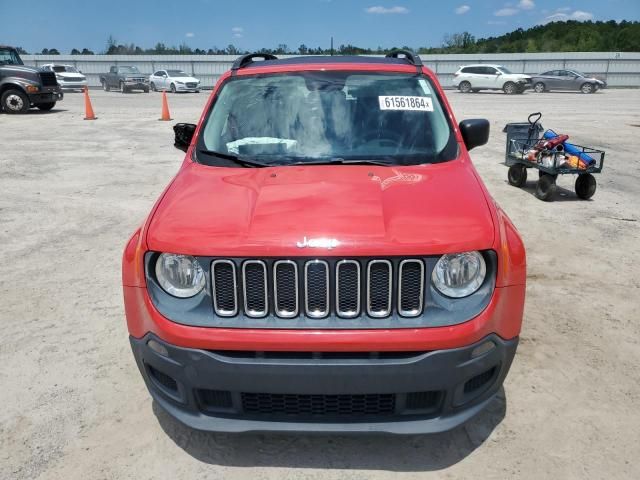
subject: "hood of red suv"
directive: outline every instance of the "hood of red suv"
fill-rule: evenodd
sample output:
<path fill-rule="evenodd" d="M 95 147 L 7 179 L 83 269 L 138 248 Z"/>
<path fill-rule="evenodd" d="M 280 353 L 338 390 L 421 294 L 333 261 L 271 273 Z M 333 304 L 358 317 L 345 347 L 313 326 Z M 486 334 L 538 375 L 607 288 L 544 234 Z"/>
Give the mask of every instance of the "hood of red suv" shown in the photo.
<path fill-rule="evenodd" d="M 494 237 L 493 221 L 484 193 L 469 162 L 457 160 L 438 164 L 398 167 L 370 166 L 296 166 L 265 168 L 220 168 L 191 163 L 185 164 L 162 198 L 149 224 L 146 237 L 149 250 L 211 256 L 282 256 L 351 255 L 399 255 L 434 254 L 491 248 Z"/>

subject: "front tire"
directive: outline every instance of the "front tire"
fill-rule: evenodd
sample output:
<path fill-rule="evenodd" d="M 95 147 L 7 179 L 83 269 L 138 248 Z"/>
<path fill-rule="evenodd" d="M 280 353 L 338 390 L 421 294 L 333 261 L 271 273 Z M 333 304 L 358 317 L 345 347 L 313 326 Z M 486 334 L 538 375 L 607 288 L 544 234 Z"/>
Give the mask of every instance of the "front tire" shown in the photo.
<path fill-rule="evenodd" d="M 536 186 L 535 195 L 539 199 L 545 201 L 552 201 L 555 195 L 557 187 L 556 184 L 556 180 L 554 176 L 547 174 L 543 174 L 539 179 Z"/>
<path fill-rule="evenodd" d="M 513 186 L 520 188 L 526 184 L 527 176 L 527 169 L 524 165 L 520 164 L 514 164 L 509 168 L 508 173 L 508 182 Z"/>
<path fill-rule="evenodd" d="M 47 103 L 38 104 L 37 107 L 37 108 L 42 111 L 49 111 L 55 107 L 56 103 L 57 102 L 49 102 Z"/>
<path fill-rule="evenodd" d="M 543 93 L 546 91 L 545 84 L 541 82 L 537 82 L 534 86 L 534 91 L 537 93 Z"/>
<path fill-rule="evenodd" d="M 102 80 L 102 87 L 105 92 L 109 92 L 110 90 L 110 88 L 105 80 Z"/>
<path fill-rule="evenodd" d="M 127 91 L 127 90 L 123 82 L 120 82 L 120 89 L 123 94 L 128 92 Z"/>
<path fill-rule="evenodd" d="M 503 90 L 505 94 L 507 94 L 511 95 L 516 93 L 517 92 L 517 88 L 514 82 L 506 82 L 503 86 Z"/>
<path fill-rule="evenodd" d="M 575 192 L 577 196 L 581 199 L 586 200 L 590 199 L 595 193 L 597 187 L 595 177 L 588 173 L 580 174 L 576 180 L 575 185 Z"/>
<path fill-rule="evenodd" d="M 150 87 L 152 91 L 157 92 L 157 90 L 154 82 L 151 82 Z"/>
<path fill-rule="evenodd" d="M 175 94 L 176 92 L 176 88 L 174 83 L 171 83 L 170 88 L 171 92 Z"/>
<path fill-rule="evenodd" d="M 12 89 L 4 92 L 0 100 L 2 108 L 7 114 L 22 114 L 27 113 L 30 108 L 30 101 L 27 95 L 21 91 L 16 89 Z"/>
<path fill-rule="evenodd" d="M 587 94 L 593 93 L 594 92 L 594 88 L 592 84 L 588 83 L 584 83 L 581 87 L 580 89 L 582 93 Z"/>

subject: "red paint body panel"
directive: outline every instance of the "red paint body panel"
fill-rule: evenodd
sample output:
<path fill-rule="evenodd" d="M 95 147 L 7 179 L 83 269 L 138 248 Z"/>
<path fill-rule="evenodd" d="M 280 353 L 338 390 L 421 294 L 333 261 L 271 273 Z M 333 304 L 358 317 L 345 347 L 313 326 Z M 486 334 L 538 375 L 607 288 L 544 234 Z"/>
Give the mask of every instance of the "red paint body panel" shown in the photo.
<path fill-rule="evenodd" d="M 322 255 L 425 255 L 492 248 L 494 241 L 494 228 L 492 218 L 470 163 L 460 160 L 438 164 L 395 168 L 375 166 L 299 166 L 252 169 L 240 168 L 216 168 L 193 163 L 184 166 L 168 191 L 150 223 L 147 235 L 148 248 L 152 250 L 197 255 L 244 256 L 290 256 L 309 255 L 309 251 L 295 245 L 304 238 L 336 238 L 340 244 Z"/>
<path fill-rule="evenodd" d="M 321 352 L 358 351 L 423 351 L 462 347 L 478 341 L 493 332 L 505 339 L 515 338 L 520 331 L 525 291 L 524 285 L 503 288 L 497 288 L 489 305 L 482 313 L 471 320 L 458 325 L 443 327 L 408 329 L 330 330 L 314 330 L 300 329 L 294 330 L 190 327 L 178 324 L 163 317 L 153 306 L 145 288 L 124 287 L 125 304 L 129 333 L 138 339 L 148 332 L 152 332 L 165 341 L 178 346 L 214 350 L 285 351 L 316 351 Z"/>
<path fill-rule="evenodd" d="M 123 277 L 125 308 L 130 335 L 139 338 L 150 332 L 173 345 L 206 349 L 275 351 L 409 351 L 454 348 L 471 344 L 494 332 L 506 340 L 518 336 L 521 326 L 525 292 L 526 264 L 524 246 L 515 228 L 504 212 L 495 205 L 470 160 L 449 104 L 434 74 L 424 67 L 422 72 L 430 77 L 454 129 L 461 152 L 456 160 L 439 164 L 403 167 L 357 166 L 304 166 L 251 169 L 209 167 L 191 161 L 191 150 L 196 143 L 204 117 L 231 71 L 223 75 L 209 98 L 180 171 L 159 199 L 144 225 L 129 241 L 123 257 Z M 497 287 L 487 308 L 473 319 L 455 326 L 411 329 L 344 330 L 208 328 L 180 325 L 165 318 L 154 307 L 145 288 L 143 257 L 147 250 L 210 256 L 379 256 L 440 254 L 492 248 L 498 256 Z M 416 67 L 396 64 L 339 64 L 288 65 L 240 69 L 238 75 L 315 70 L 339 70 L 414 73 Z M 298 249 L 295 244 L 305 238 L 325 237 L 338 239 L 339 245 L 332 249 Z"/>

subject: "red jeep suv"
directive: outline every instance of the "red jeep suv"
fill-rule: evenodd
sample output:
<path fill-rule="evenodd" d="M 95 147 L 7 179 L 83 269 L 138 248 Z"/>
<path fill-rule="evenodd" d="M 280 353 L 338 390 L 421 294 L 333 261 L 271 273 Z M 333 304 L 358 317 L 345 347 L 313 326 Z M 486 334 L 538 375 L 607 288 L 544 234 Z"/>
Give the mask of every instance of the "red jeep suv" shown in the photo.
<path fill-rule="evenodd" d="M 482 410 L 499 391 L 514 356 L 521 326 L 525 293 L 525 251 L 517 230 L 485 189 L 467 151 L 488 141 L 489 122 L 476 119 L 457 123 L 435 75 L 411 52 L 395 51 L 384 57 L 303 57 L 283 59 L 261 54 L 244 55 L 217 82 L 198 124 L 175 125 L 175 145 L 187 153 L 181 167 L 125 250 L 123 261 L 124 301 L 133 354 L 151 395 L 169 414 L 194 429 L 228 432 L 277 431 L 427 433 L 452 429 Z"/>

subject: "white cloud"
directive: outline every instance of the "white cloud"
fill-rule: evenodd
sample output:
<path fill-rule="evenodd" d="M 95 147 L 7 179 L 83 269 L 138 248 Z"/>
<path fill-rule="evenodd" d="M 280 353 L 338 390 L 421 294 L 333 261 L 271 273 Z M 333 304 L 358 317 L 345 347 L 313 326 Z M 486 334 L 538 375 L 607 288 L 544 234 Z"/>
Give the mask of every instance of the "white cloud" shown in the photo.
<path fill-rule="evenodd" d="M 467 13 L 471 8 L 470 6 L 466 5 L 461 5 L 455 9 L 455 13 L 459 15 L 461 15 Z"/>
<path fill-rule="evenodd" d="M 233 27 L 231 30 L 232 33 L 234 38 L 242 38 L 243 36 L 244 31 L 243 27 Z"/>
<path fill-rule="evenodd" d="M 531 10 L 535 8 L 535 4 L 533 0 L 520 0 L 518 4 L 518 8 L 525 10 Z"/>
<path fill-rule="evenodd" d="M 580 21 L 586 21 L 591 20 L 595 17 L 592 13 L 579 10 L 576 10 L 570 15 L 571 19 L 577 20 Z"/>
<path fill-rule="evenodd" d="M 561 11 L 557 11 L 553 14 L 546 17 L 541 23 L 545 24 L 552 22 L 561 22 L 571 20 L 580 21 L 580 22 L 592 20 L 595 17 L 592 13 L 579 10 L 576 10 L 568 14 L 569 11 L 566 11 L 567 13 Z"/>
<path fill-rule="evenodd" d="M 185 35 L 185 37 L 190 38 L 192 38 L 196 35 L 192 32 L 187 32 Z"/>
<path fill-rule="evenodd" d="M 377 6 L 373 6 L 365 9 L 366 12 L 370 14 L 406 14 L 410 12 L 406 7 L 398 6 L 389 7 Z"/>
<path fill-rule="evenodd" d="M 508 7 L 506 7 L 494 12 L 495 17 L 496 16 L 502 17 L 507 16 L 512 16 L 518 13 L 518 10 L 514 8 Z"/>

